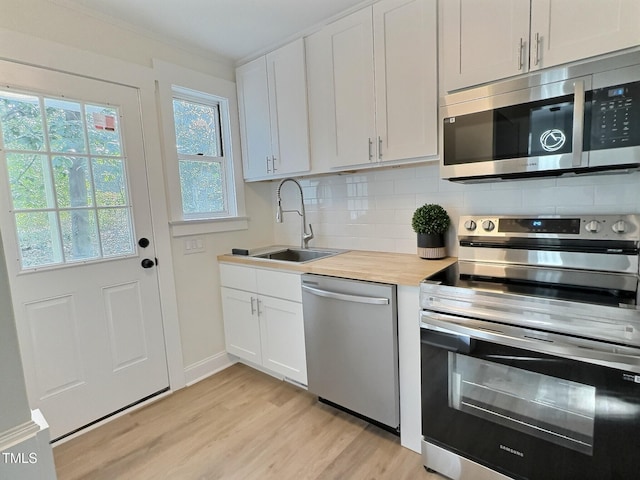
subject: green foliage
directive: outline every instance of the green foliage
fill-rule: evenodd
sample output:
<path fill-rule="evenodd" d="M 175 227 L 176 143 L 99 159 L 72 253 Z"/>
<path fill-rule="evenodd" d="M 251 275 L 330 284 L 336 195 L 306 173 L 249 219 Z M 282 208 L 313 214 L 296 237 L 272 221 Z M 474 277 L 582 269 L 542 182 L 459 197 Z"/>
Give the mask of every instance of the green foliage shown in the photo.
<path fill-rule="evenodd" d="M 450 225 L 451 221 L 447 212 L 440 205 L 434 204 L 426 204 L 418 208 L 417 208 L 412 217 L 412 228 L 416 233 L 435 234 L 442 234 L 446 232 Z"/>

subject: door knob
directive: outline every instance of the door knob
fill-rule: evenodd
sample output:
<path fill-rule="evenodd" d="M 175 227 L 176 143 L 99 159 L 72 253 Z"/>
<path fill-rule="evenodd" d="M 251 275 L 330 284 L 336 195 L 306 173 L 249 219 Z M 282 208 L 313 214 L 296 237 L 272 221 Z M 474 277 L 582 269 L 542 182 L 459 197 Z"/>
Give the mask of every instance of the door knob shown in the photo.
<path fill-rule="evenodd" d="M 156 262 L 153 260 L 146 258 L 141 261 L 141 266 L 146 269 L 151 268 L 155 265 L 156 265 Z"/>
<path fill-rule="evenodd" d="M 150 242 L 147 238 L 143 237 L 139 239 L 138 244 L 141 248 L 145 248 L 149 246 Z"/>

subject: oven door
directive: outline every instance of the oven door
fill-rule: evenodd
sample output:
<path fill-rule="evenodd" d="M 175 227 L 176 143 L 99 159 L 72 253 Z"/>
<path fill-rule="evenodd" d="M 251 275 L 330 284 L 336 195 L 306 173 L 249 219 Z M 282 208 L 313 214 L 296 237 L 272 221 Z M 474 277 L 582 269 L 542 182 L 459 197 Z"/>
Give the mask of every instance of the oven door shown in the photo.
<path fill-rule="evenodd" d="M 425 442 L 516 479 L 572 480 L 637 478 L 637 460 L 640 450 L 640 379 L 638 362 L 640 350 L 581 339 L 576 339 L 498 324 L 461 318 L 425 311 L 422 315 L 421 341 L 422 375 L 422 429 Z"/>

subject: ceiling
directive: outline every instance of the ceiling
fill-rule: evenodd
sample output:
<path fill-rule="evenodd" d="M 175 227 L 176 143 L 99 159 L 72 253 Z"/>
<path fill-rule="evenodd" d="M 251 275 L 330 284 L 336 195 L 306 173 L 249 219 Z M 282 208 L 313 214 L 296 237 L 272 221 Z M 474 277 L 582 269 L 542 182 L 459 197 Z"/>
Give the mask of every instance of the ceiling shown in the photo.
<path fill-rule="evenodd" d="M 57 3 L 76 9 L 138 32 L 175 45 L 204 51 L 236 61 L 279 45 L 299 33 L 309 29 L 336 15 L 357 5 L 371 3 L 360 0 L 150 0 L 51 0 Z"/>

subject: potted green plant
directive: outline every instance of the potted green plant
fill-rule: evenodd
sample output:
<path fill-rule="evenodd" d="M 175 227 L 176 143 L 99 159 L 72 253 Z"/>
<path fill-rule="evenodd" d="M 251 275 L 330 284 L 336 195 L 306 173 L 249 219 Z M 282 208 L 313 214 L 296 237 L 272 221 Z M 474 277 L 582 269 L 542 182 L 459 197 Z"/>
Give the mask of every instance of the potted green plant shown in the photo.
<path fill-rule="evenodd" d="M 415 210 L 412 219 L 412 225 L 413 229 L 417 234 L 417 253 L 421 258 L 430 259 L 440 259 L 446 257 L 445 235 L 451 223 L 451 219 L 445 209 L 439 205 L 435 204 L 425 204 Z"/>

